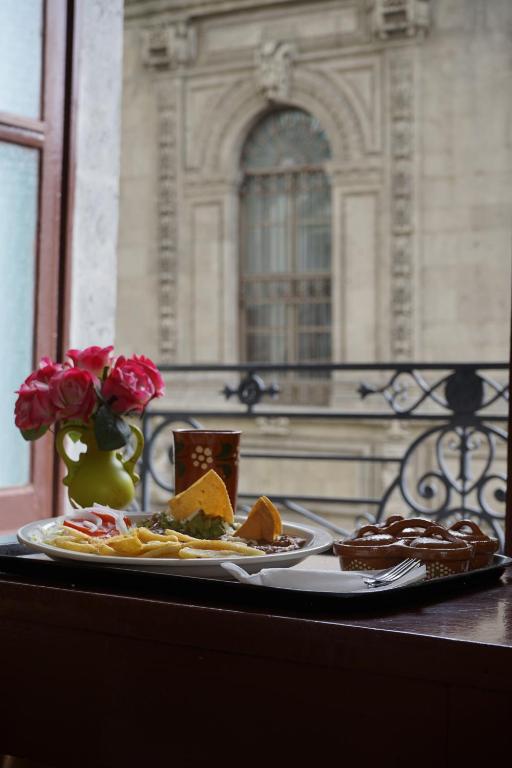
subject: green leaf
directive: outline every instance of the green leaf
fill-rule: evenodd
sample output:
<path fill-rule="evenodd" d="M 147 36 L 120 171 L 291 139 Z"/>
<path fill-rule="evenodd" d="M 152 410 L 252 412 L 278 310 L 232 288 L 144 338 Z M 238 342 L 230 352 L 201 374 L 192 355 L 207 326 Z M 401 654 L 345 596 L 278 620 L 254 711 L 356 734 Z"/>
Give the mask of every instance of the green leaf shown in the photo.
<path fill-rule="evenodd" d="M 124 447 L 129 442 L 131 435 L 131 431 L 129 425 L 119 416 L 113 413 L 107 405 L 101 405 L 96 414 L 94 429 L 97 443 L 100 450 L 109 451 Z"/>
<path fill-rule="evenodd" d="M 30 429 L 26 430 L 20 429 L 21 434 L 26 441 L 33 441 L 45 434 L 49 427 L 49 425 L 43 426 L 37 429 Z"/>

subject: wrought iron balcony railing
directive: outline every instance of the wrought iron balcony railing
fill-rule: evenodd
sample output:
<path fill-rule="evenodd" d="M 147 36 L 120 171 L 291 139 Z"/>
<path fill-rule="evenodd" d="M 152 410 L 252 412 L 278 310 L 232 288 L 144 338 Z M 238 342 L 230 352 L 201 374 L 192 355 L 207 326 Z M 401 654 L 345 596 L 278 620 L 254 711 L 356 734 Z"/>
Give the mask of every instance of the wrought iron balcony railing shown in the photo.
<path fill-rule="evenodd" d="M 305 422 L 376 425 L 388 422 L 405 422 L 413 428 L 413 437 L 398 456 L 379 450 L 376 443 L 369 455 L 338 451 L 251 448 L 242 449 L 242 460 L 332 462 L 333 476 L 339 463 L 360 463 L 393 468 L 392 478 L 379 496 L 315 495 L 273 492 L 272 498 L 284 508 L 324 524 L 342 534 L 345 530 L 314 510 L 330 508 L 334 513 L 356 507 L 359 518 L 379 522 L 391 511 L 391 504 L 399 502 L 410 516 L 420 515 L 439 522 L 468 516 L 496 534 L 503 546 L 503 527 L 506 484 L 505 465 L 508 411 L 508 365 L 485 363 L 391 364 L 272 365 L 230 365 L 160 366 L 172 383 L 179 379 L 187 390 L 200 381 L 203 393 L 210 382 L 214 399 L 201 395 L 202 406 L 173 406 L 147 411 L 143 420 L 145 447 L 141 470 L 141 506 L 148 509 L 155 489 L 172 492 L 173 462 L 172 427 L 188 425 L 193 428 L 234 421 L 243 427 L 243 422 L 268 419 L 273 423 Z M 319 375 L 329 380 L 332 406 L 317 408 L 279 404 L 280 381 Z M 257 488 L 250 492 L 243 489 L 239 496 L 240 507 L 244 509 L 266 488 Z M 338 402 L 350 402 L 350 409 L 339 409 Z M 373 411 L 366 406 L 374 403 Z"/>

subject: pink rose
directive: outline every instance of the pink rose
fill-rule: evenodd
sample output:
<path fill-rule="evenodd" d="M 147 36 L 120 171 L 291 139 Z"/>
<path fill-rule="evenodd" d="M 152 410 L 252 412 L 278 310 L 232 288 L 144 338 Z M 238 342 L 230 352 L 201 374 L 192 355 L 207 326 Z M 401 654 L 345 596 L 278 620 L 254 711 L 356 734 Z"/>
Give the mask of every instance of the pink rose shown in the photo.
<path fill-rule="evenodd" d="M 152 360 L 142 355 L 139 356 L 135 355 L 130 359 L 132 360 L 140 365 L 151 379 L 155 388 L 155 393 L 154 397 L 160 397 L 164 395 L 165 391 L 165 387 L 163 379 L 158 369 Z"/>
<path fill-rule="evenodd" d="M 127 360 L 120 355 L 102 386 L 102 395 L 109 404 L 113 412 L 118 414 L 131 413 L 142 413 L 148 402 L 156 396 L 156 388 L 152 378 L 149 374 L 146 365 L 139 362 L 133 358 Z"/>
<path fill-rule="evenodd" d="M 63 365 L 53 362 L 49 357 L 43 357 L 35 371 L 27 377 L 18 391 L 18 398 L 15 404 L 15 425 L 22 430 L 37 430 L 44 426 L 48 426 L 56 420 L 56 410 L 51 400 L 49 392 L 49 383 L 52 378 L 63 369 Z"/>
<path fill-rule="evenodd" d="M 90 372 L 93 376 L 100 377 L 105 367 L 110 368 L 113 358 L 113 345 L 103 348 L 96 346 L 91 346 L 83 350 L 71 349 L 65 354 L 73 361 L 75 367 L 83 369 Z"/>
<path fill-rule="evenodd" d="M 50 381 L 49 388 L 51 401 L 55 407 L 57 419 L 69 419 L 76 418 L 84 421 L 88 421 L 97 403 L 97 398 L 92 374 L 88 371 L 78 368 L 67 368 L 55 374 Z"/>
<path fill-rule="evenodd" d="M 18 392 L 18 396 L 15 406 L 15 423 L 18 428 L 22 430 L 37 430 L 44 426 L 48 426 L 54 422 L 56 414 L 54 407 L 49 394 L 49 388 L 47 384 L 33 379 L 30 383 L 24 382 Z"/>
<path fill-rule="evenodd" d="M 42 357 L 36 370 L 28 376 L 24 383 L 29 386 L 32 382 L 36 381 L 48 384 L 51 378 L 57 373 L 69 366 L 53 362 L 49 357 Z"/>

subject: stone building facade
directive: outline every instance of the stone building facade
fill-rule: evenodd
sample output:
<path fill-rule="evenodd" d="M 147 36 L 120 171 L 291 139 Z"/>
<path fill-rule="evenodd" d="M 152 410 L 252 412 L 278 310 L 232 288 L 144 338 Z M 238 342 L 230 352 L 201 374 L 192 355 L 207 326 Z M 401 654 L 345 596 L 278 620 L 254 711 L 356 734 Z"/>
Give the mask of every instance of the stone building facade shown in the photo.
<path fill-rule="evenodd" d="M 241 148 L 251 128 L 270 106 L 294 105 L 318 118 L 331 143 L 332 157 L 329 165 L 333 202 L 333 361 L 504 359 L 507 353 L 512 200 L 511 95 L 512 5 L 506 0 L 301 0 L 128 0 L 125 7 L 125 57 L 118 320 L 118 335 L 123 347 L 148 349 L 159 361 L 230 362 L 238 361 L 238 221 Z M 133 313 L 133 304 L 144 303 L 144 313 Z"/>
<path fill-rule="evenodd" d="M 497 0 L 126 0 L 117 346 L 128 351 L 143 351 L 163 363 L 234 363 L 241 360 L 239 293 L 241 237 L 240 221 L 241 157 L 246 140 L 263 116 L 276 109 L 295 108 L 310 114 L 321 125 L 331 148 L 325 168 L 331 188 L 331 237 L 332 360 L 338 362 L 504 360 L 508 358 L 512 224 L 512 2 Z M 172 396 L 187 402 L 194 390 L 176 379 Z"/>

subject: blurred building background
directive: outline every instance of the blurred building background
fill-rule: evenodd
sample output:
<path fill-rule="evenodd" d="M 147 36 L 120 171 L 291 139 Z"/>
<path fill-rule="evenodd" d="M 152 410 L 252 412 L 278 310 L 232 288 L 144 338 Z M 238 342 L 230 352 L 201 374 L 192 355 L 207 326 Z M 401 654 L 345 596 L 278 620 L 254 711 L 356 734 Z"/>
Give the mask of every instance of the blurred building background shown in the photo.
<path fill-rule="evenodd" d="M 255 418 L 243 424 L 245 448 L 275 451 L 338 451 L 363 457 L 375 455 L 401 456 L 419 429 L 391 419 L 382 423 L 329 419 L 334 410 L 365 412 L 356 391 L 366 373 L 314 370 L 319 363 L 441 363 L 507 361 L 509 344 L 512 222 L 512 3 L 499 0 L 126 0 L 117 319 L 117 346 L 168 364 L 302 363 L 314 367 L 310 373 L 280 375 L 279 416 Z M 259 459 L 244 465 L 241 481 L 246 490 L 265 493 L 373 497 L 383 493 L 393 476 L 389 466 L 280 462 Z M 225 409 L 219 391 L 230 377 L 224 372 L 173 371 L 169 376 L 168 409 Z M 327 418 L 293 420 L 293 412 L 314 406 Z M 431 464 L 435 446 L 416 462 L 419 473 Z M 339 519 L 353 519 L 354 508 L 349 505 L 331 512 Z M 218 422 L 238 427 L 236 416 Z"/>

